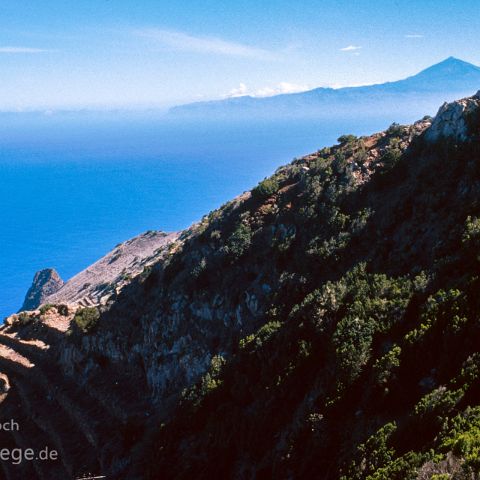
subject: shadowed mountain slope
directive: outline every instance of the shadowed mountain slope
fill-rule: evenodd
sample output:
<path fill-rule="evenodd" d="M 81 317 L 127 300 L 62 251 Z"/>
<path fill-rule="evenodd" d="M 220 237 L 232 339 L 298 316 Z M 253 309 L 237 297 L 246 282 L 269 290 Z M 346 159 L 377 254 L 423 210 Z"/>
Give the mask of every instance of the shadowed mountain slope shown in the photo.
<path fill-rule="evenodd" d="M 59 462 L 2 463 L 6 478 L 70 478 L 90 471 L 116 479 L 308 478 L 337 479 L 469 479 L 479 475 L 480 423 L 480 304 L 479 300 L 480 192 L 480 99 L 478 95 L 443 106 L 435 119 L 426 118 L 410 126 L 392 125 L 387 131 L 364 137 L 342 136 L 338 144 L 292 162 L 179 235 L 153 267 L 131 280 L 110 303 L 97 308 L 50 306 L 10 317 L 0 333 L 0 370 L 3 381 L 2 418 L 17 418 L 22 427 L 18 432 L 0 432 L 2 445 L 49 446 L 59 449 Z"/>

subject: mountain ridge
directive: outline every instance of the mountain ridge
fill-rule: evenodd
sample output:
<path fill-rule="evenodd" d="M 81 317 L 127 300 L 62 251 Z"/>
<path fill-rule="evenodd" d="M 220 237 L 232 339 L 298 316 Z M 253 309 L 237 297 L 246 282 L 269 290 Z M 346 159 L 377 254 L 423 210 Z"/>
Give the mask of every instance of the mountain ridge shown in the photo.
<path fill-rule="evenodd" d="M 172 117 L 204 116 L 208 118 L 223 117 L 232 119 L 254 114 L 258 117 L 276 118 L 283 114 L 289 117 L 351 117 L 353 110 L 356 117 L 378 115 L 379 105 L 387 112 L 405 115 L 408 110 L 417 118 L 426 113 L 434 113 L 434 109 L 440 103 L 469 95 L 480 87 L 480 67 L 450 56 L 445 60 L 427 68 L 414 75 L 400 80 L 364 86 L 339 88 L 319 87 L 303 92 L 263 97 L 244 96 L 227 99 L 192 103 L 171 108 L 169 112 Z"/>

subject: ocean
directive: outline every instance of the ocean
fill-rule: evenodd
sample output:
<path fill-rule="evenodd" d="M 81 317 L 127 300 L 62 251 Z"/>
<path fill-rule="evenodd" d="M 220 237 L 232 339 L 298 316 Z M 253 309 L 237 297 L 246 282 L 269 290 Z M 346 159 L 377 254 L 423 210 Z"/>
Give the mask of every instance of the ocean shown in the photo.
<path fill-rule="evenodd" d="M 65 281 L 95 261 L 119 243 L 148 230 L 174 231 L 185 228 L 225 202 L 253 186 L 280 166 L 300 156 L 331 144 L 343 133 L 365 134 L 386 128 L 391 120 L 383 118 L 370 119 L 368 123 L 285 120 L 241 123 L 189 122 L 169 121 L 151 112 L 135 113 L 97 113 L 81 112 L 74 114 L 2 114 L 0 120 L 0 319 L 18 310 L 36 271 L 48 267 L 55 267 Z"/>

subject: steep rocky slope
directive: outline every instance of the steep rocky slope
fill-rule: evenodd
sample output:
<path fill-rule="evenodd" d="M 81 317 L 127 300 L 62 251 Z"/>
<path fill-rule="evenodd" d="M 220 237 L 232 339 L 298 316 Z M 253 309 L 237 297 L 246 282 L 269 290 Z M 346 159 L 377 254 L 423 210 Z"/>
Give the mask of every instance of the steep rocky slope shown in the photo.
<path fill-rule="evenodd" d="M 3 380 L 2 418 L 17 418 L 22 427 L 18 432 L 0 432 L 2 444 L 58 448 L 59 462 L 1 463 L 6 478 L 68 478 L 88 472 L 129 479 L 169 478 L 269 478 L 378 479 L 477 478 L 480 447 L 479 273 L 480 219 L 480 101 L 479 95 L 442 107 L 433 122 L 428 117 L 412 126 L 393 125 L 385 132 L 362 138 L 342 136 L 338 144 L 292 162 L 252 189 L 208 215 L 166 247 L 160 260 L 124 286 L 112 301 L 98 308 L 58 305 L 12 316 L 0 333 L 0 370 Z"/>
<path fill-rule="evenodd" d="M 72 304 L 85 306 L 104 304 L 117 295 L 124 285 L 128 284 L 132 278 L 149 269 L 152 264 L 158 261 L 166 250 L 169 243 L 173 242 L 178 237 L 178 233 L 169 233 L 154 231 L 149 231 L 117 245 L 114 249 L 99 260 L 64 283 L 60 278 L 55 270 L 48 269 L 36 273 L 32 286 L 28 292 L 21 310 L 33 310 L 44 304 Z"/>

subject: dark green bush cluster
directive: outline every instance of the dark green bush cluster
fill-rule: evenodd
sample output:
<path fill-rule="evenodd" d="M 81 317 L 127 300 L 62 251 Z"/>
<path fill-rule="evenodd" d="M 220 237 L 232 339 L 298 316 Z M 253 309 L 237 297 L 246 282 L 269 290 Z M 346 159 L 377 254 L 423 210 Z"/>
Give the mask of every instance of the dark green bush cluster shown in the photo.
<path fill-rule="evenodd" d="M 392 148 L 392 149 L 387 150 L 381 158 L 381 162 L 383 163 L 385 168 L 389 169 L 395 165 L 399 160 L 400 159 L 402 154 L 400 150 L 396 148 Z"/>
<path fill-rule="evenodd" d="M 30 324 L 33 320 L 32 316 L 31 316 L 26 312 L 21 312 L 18 316 L 18 321 L 20 325 L 24 326 Z"/>
<path fill-rule="evenodd" d="M 90 333 L 96 326 L 100 317 L 100 314 L 97 308 L 93 307 L 80 308 L 76 313 L 73 320 L 76 326 L 84 333 Z"/>
<path fill-rule="evenodd" d="M 366 442 L 358 447 L 359 458 L 359 465 L 354 464 L 350 476 L 343 476 L 341 480 L 369 478 L 373 474 L 391 462 L 395 457 L 395 450 L 389 445 L 391 436 L 397 428 L 397 425 L 393 422 L 386 424 L 377 430 L 374 434 L 370 436 Z M 361 474 L 357 471 L 361 469 Z"/>
<path fill-rule="evenodd" d="M 60 315 L 64 316 L 68 316 L 69 312 L 69 308 L 68 305 L 62 304 L 56 306 L 57 311 Z"/>
<path fill-rule="evenodd" d="M 451 451 L 458 457 L 465 459 L 464 470 L 471 475 L 474 472 L 480 472 L 480 407 L 468 408 L 463 412 L 452 418 L 445 424 L 440 447 L 443 452 L 447 452 Z"/>
<path fill-rule="evenodd" d="M 39 310 L 41 315 L 43 315 L 53 308 L 55 306 L 52 304 L 45 304 L 41 306 Z"/>
<path fill-rule="evenodd" d="M 410 300 L 412 293 L 411 282 L 407 279 L 391 279 L 384 275 L 368 275 L 365 270 L 365 265 L 361 265 L 345 276 L 346 299 L 348 303 L 344 308 L 343 316 L 337 323 L 332 339 L 338 368 L 337 381 L 339 385 L 343 387 L 356 379 L 372 355 L 372 344 L 374 336 L 389 330 L 401 319 L 401 315 Z M 393 357 L 391 361 L 395 363 Z"/>
<path fill-rule="evenodd" d="M 224 358 L 220 355 L 217 355 L 212 357 L 209 370 L 201 379 L 198 383 L 189 388 L 185 389 L 182 393 L 182 399 L 190 404 L 195 408 L 197 408 L 205 398 L 219 387 L 222 383 L 220 376 L 222 369 L 226 362 Z"/>
<path fill-rule="evenodd" d="M 341 136 L 337 139 L 337 140 L 339 144 L 344 145 L 346 144 L 355 142 L 357 139 L 358 138 L 354 135 L 350 134 L 346 134 Z"/>
<path fill-rule="evenodd" d="M 388 136 L 400 137 L 404 131 L 405 127 L 399 124 L 394 122 L 389 127 L 386 132 Z"/>
<path fill-rule="evenodd" d="M 277 321 L 271 321 L 262 326 L 255 334 L 252 334 L 241 340 L 239 345 L 241 349 L 252 348 L 259 348 L 263 345 L 274 335 L 276 331 L 280 329 L 281 323 Z"/>
<path fill-rule="evenodd" d="M 469 245 L 470 247 L 477 248 L 480 246 L 480 218 L 468 216 L 465 223 L 465 227 L 464 232 L 462 238 L 462 242 Z"/>
<path fill-rule="evenodd" d="M 252 231 L 250 227 L 244 223 L 240 223 L 235 230 L 229 237 L 226 242 L 224 249 L 225 253 L 230 256 L 233 260 L 237 260 L 250 248 L 252 241 Z"/>
<path fill-rule="evenodd" d="M 253 197 L 258 199 L 263 200 L 271 196 L 277 192 L 279 188 L 279 184 L 278 180 L 274 177 L 269 177 L 260 182 L 252 191 Z"/>
<path fill-rule="evenodd" d="M 195 278 L 199 278 L 206 269 L 207 265 L 205 257 L 202 257 L 198 262 L 193 268 L 191 272 L 192 277 Z"/>
<path fill-rule="evenodd" d="M 388 383 L 395 371 L 400 366 L 400 362 L 401 348 L 397 345 L 395 345 L 383 356 L 376 361 L 373 367 L 375 377 L 375 381 L 380 385 L 384 385 Z"/>

